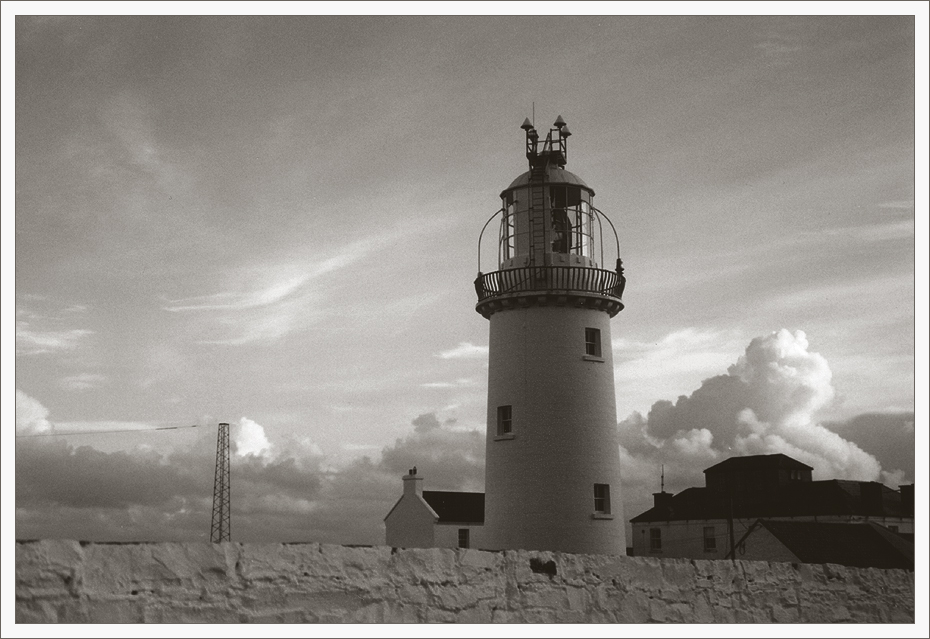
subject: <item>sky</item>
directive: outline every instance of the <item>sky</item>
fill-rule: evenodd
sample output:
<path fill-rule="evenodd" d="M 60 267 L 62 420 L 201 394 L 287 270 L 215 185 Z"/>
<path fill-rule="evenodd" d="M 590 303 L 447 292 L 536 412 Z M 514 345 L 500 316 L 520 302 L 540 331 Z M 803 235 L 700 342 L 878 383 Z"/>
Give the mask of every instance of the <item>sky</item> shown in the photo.
<path fill-rule="evenodd" d="M 532 115 L 541 130 L 561 114 L 573 130 L 568 167 L 595 190 L 595 205 L 617 225 L 627 278 L 624 310 L 611 323 L 625 518 L 649 508 L 664 465 L 666 491 L 704 484 L 702 470 L 732 455 L 782 452 L 814 466 L 814 477 L 881 481 L 893 487 L 916 480 L 915 437 L 926 437 L 926 409 L 915 417 L 915 373 L 926 366 L 925 307 L 917 317 L 915 275 L 926 289 L 926 253 L 915 240 L 926 235 L 926 179 L 915 187 L 915 159 L 926 169 L 926 136 L 915 135 L 915 74 L 915 19 L 911 16 L 200 17 L 18 16 L 12 76 L 4 72 L 4 89 L 15 89 L 14 143 L 4 145 L 4 461 L 15 454 L 15 511 L 5 499 L 4 520 L 15 517 L 15 536 L 120 541 L 209 540 L 217 422 L 232 423 L 232 540 L 383 544 L 383 518 L 401 493 L 401 475 L 417 464 L 428 490 L 483 490 L 488 322 L 475 311 L 475 273 L 497 267 L 476 257 L 480 227 L 500 207 L 499 192 L 526 169 L 521 122 Z M 15 291 L 8 284 L 10 231 L 15 231 Z"/>

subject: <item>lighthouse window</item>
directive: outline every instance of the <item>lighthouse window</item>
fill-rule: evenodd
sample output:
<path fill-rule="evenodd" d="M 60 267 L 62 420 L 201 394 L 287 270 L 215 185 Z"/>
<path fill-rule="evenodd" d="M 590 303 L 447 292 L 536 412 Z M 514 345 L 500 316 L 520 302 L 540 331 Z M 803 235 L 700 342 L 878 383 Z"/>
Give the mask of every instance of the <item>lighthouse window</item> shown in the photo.
<path fill-rule="evenodd" d="M 593 328 L 585 328 L 585 355 L 596 357 L 601 357 L 601 347 L 600 330 Z"/>
<path fill-rule="evenodd" d="M 610 505 L 609 484 L 594 484 L 594 512 L 600 514 L 610 514 Z"/>
<path fill-rule="evenodd" d="M 512 405 L 504 405 L 497 408 L 497 436 L 503 436 L 508 435 L 512 433 Z"/>

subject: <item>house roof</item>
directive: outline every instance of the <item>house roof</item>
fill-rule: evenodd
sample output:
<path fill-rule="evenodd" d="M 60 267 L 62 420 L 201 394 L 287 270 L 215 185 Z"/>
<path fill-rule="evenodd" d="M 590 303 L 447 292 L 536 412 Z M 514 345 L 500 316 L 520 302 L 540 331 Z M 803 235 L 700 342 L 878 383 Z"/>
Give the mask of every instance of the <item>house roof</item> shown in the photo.
<path fill-rule="evenodd" d="M 813 468 L 781 453 L 775 454 L 731 457 L 719 463 L 704 470 L 705 474 L 710 473 L 740 471 L 750 471 L 764 469 L 814 470 Z"/>
<path fill-rule="evenodd" d="M 856 567 L 893 568 L 914 569 L 914 545 L 898 535 L 875 523 L 851 524 L 762 520 L 758 522 L 767 529 L 803 563 L 830 563 Z"/>
<path fill-rule="evenodd" d="M 799 482 L 780 486 L 775 491 L 750 493 L 734 493 L 731 504 L 727 494 L 713 491 L 707 488 L 689 488 L 671 497 L 665 504 L 654 507 L 631 519 L 631 523 L 712 519 L 724 519 L 731 515 L 737 518 L 795 517 L 819 515 L 904 517 L 900 494 L 880 483 L 881 505 L 874 499 L 862 499 L 862 485 L 873 483 L 841 480 L 827 480 L 812 482 Z"/>
<path fill-rule="evenodd" d="M 484 509 L 485 497 L 484 493 L 442 491 L 423 491 L 422 496 L 429 505 L 438 515 L 438 523 L 463 523 L 484 524 Z"/>

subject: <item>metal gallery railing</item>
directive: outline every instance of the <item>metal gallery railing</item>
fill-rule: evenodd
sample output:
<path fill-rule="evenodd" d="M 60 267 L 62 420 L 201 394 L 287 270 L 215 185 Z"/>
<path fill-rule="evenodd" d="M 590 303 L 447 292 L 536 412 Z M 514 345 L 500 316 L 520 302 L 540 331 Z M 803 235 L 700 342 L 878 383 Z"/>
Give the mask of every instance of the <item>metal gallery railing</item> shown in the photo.
<path fill-rule="evenodd" d="M 474 282 L 479 303 L 492 298 L 515 293 L 531 292 L 554 293 L 581 293 L 594 294 L 621 299 L 625 285 L 625 278 L 618 272 L 595 268 L 571 266 L 533 266 L 507 269 L 479 275 Z"/>

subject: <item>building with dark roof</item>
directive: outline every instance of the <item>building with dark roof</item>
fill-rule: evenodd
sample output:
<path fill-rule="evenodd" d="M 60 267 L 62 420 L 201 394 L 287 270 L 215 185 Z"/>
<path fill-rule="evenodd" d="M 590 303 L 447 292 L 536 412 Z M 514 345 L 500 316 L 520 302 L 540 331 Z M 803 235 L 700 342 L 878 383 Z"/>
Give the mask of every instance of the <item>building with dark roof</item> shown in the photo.
<path fill-rule="evenodd" d="M 824 523 L 811 521 L 784 521 L 758 519 L 735 545 L 736 558 L 748 560 L 783 561 L 797 563 L 829 563 L 855 567 L 870 567 L 886 569 L 914 570 L 914 545 L 912 536 L 892 532 L 886 528 L 871 521 L 857 524 Z"/>
<path fill-rule="evenodd" d="M 484 523 L 484 493 L 468 492 L 436 491 L 423 491 L 422 495 L 426 502 L 437 514 L 439 524 L 450 524 L 479 525 Z"/>
<path fill-rule="evenodd" d="M 441 491 L 423 491 L 421 478 L 413 467 L 403 478 L 404 492 L 385 518 L 386 544 L 395 547 L 415 548 L 438 547 L 477 547 L 483 537 L 485 493 Z"/>
<path fill-rule="evenodd" d="M 875 523 L 894 533 L 913 534 L 913 486 L 903 486 L 900 493 L 879 483 L 842 480 L 811 481 L 812 468 L 785 455 L 778 454 L 730 458 L 705 470 L 705 487 L 692 487 L 674 495 L 664 492 L 654 494 L 654 507 L 631 519 L 633 555 L 688 558 L 723 559 L 759 520 L 770 522 L 803 522 L 838 524 Z"/>

